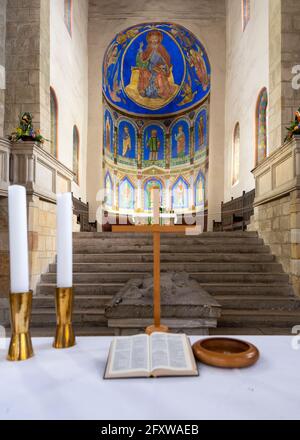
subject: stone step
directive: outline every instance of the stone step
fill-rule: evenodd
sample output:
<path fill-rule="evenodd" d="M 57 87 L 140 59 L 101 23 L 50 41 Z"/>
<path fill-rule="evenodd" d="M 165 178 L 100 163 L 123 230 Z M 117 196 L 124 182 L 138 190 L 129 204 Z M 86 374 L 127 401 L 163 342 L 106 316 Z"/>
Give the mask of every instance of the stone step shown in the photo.
<path fill-rule="evenodd" d="M 168 271 L 204 272 L 241 272 L 258 273 L 262 272 L 271 273 L 282 273 L 283 271 L 281 264 L 271 262 L 263 263 L 224 263 L 216 262 L 212 263 L 194 262 L 173 262 L 169 263 L 161 262 L 161 272 Z M 92 273 L 113 272 L 117 271 L 126 272 L 153 272 L 153 263 L 133 262 L 120 262 L 118 263 L 112 262 L 110 263 L 74 263 L 73 268 L 74 274 L 87 273 Z M 49 268 L 49 273 L 56 273 L 56 264 L 51 264 Z"/>
<path fill-rule="evenodd" d="M 266 254 L 270 253 L 270 249 L 268 246 L 257 244 L 249 244 L 245 243 L 241 244 L 228 243 L 224 244 L 223 243 L 205 244 L 197 244 L 191 243 L 187 245 L 181 244 L 174 245 L 166 244 L 161 244 L 160 250 L 162 254 L 165 253 L 221 253 L 260 254 Z M 86 244 L 79 244 L 81 243 L 74 244 L 74 254 L 80 254 L 84 253 L 91 254 L 109 254 L 122 253 L 126 254 L 131 253 L 137 253 L 141 254 L 153 252 L 153 245 L 148 245 L 138 244 L 134 245 L 130 244 L 124 244 L 124 245 L 108 243 L 98 243 L 96 241 Z"/>
<path fill-rule="evenodd" d="M 73 287 L 75 295 L 95 295 L 99 296 L 114 295 L 123 287 L 125 283 L 101 283 L 87 284 L 81 283 L 83 284 L 74 284 Z M 41 296 L 49 295 L 54 296 L 56 291 L 56 285 L 54 280 L 52 283 L 40 283 L 37 287 L 37 294 Z"/>
<path fill-rule="evenodd" d="M 73 239 L 97 239 L 128 238 L 136 238 L 137 234 L 130 232 L 122 233 L 124 232 L 73 232 Z M 205 232 L 200 235 L 204 238 L 240 238 L 246 239 L 251 238 L 258 238 L 258 233 L 254 231 L 230 231 L 226 232 Z M 175 233 L 169 234 L 168 232 L 167 237 L 174 238 L 181 238 L 185 235 L 181 233 Z M 143 233 L 139 233 L 138 236 L 142 238 L 146 238 L 149 237 L 149 234 Z"/>
<path fill-rule="evenodd" d="M 221 272 L 217 273 L 209 272 L 190 272 L 190 276 L 201 283 L 257 283 L 280 284 L 287 284 L 289 280 L 288 274 L 283 273 L 246 273 L 238 272 L 234 273 L 230 272 Z M 114 272 L 92 273 L 85 273 L 75 273 L 73 276 L 73 280 L 75 284 L 82 283 L 86 284 L 108 283 L 123 283 L 131 279 L 140 277 L 148 274 L 145 272 Z M 56 283 L 56 273 L 46 273 L 41 276 L 42 283 Z"/>
<path fill-rule="evenodd" d="M 270 285 L 263 283 L 259 284 L 250 283 L 252 284 L 224 283 L 220 284 L 212 283 L 200 283 L 204 290 L 213 295 L 235 295 L 236 297 L 248 295 L 262 296 L 269 295 L 283 297 L 287 298 L 294 297 L 292 286 L 288 285 L 278 285 L 270 284 Z"/>
<path fill-rule="evenodd" d="M 180 252 L 176 253 L 161 253 L 161 262 L 231 262 L 229 263 L 238 262 L 243 262 L 248 263 L 255 262 L 259 263 L 266 262 L 271 262 L 275 261 L 274 255 L 261 253 L 261 254 L 246 253 L 244 254 L 226 253 L 185 253 Z M 124 257 L 126 258 L 126 262 L 153 262 L 153 254 L 151 253 L 138 254 L 134 253 L 129 253 L 125 255 L 121 253 L 112 254 L 78 254 L 73 255 L 74 263 L 101 263 L 120 262 L 124 262 Z"/>
<path fill-rule="evenodd" d="M 97 309 L 105 307 L 113 297 L 113 295 L 78 295 L 74 294 L 74 309 L 81 309 L 81 310 L 93 308 Z M 33 299 L 33 309 L 50 308 L 55 308 L 55 295 L 51 296 L 35 296 Z"/>
<path fill-rule="evenodd" d="M 294 296 L 292 287 L 289 285 L 275 285 L 273 284 L 269 285 L 264 283 L 260 284 L 254 283 L 249 284 L 229 283 L 200 283 L 204 290 L 213 295 L 234 295 L 238 296 L 251 295 L 260 296 L 270 295 L 288 298 Z M 73 287 L 75 296 L 77 295 L 82 296 L 86 295 L 107 296 L 112 296 L 119 292 L 119 290 L 123 287 L 125 283 L 99 283 L 87 284 L 81 283 L 83 284 L 74 284 Z M 55 283 L 39 284 L 37 292 L 40 296 L 50 296 L 54 298 L 56 287 Z"/>
<path fill-rule="evenodd" d="M 73 319 L 74 324 L 79 324 L 83 326 L 103 326 L 107 325 L 107 320 L 104 315 L 105 310 L 103 306 L 103 308 L 91 309 L 74 309 L 72 321 Z M 31 318 L 31 327 L 40 326 L 46 326 L 50 324 L 56 324 L 56 315 L 55 308 L 43 309 L 45 308 L 33 308 Z"/>
<path fill-rule="evenodd" d="M 110 328 L 106 326 L 85 326 L 73 324 L 73 329 L 76 337 L 85 336 L 114 336 L 114 331 Z M 49 326 L 39 326 L 31 327 L 31 337 L 54 337 L 55 333 L 55 328 L 54 324 Z"/>
<path fill-rule="evenodd" d="M 260 336 L 264 335 L 275 336 L 273 335 L 282 336 L 291 336 L 291 327 L 282 327 L 278 328 L 274 327 L 261 327 L 263 328 L 255 327 L 218 327 L 209 330 L 209 335 L 220 336 L 241 336 L 260 335 Z"/>
<path fill-rule="evenodd" d="M 214 298 L 222 305 L 222 310 L 226 309 L 230 309 L 234 310 L 239 309 L 255 310 L 259 309 L 262 310 L 266 309 L 272 311 L 270 310 L 293 311 L 300 311 L 300 299 L 292 298 L 287 299 L 269 295 L 265 296 L 250 295 L 241 297 L 236 295 L 215 295 Z"/>
<path fill-rule="evenodd" d="M 227 327 L 262 327 L 276 328 L 284 327 L 292 329 L 293 326 L 299 325 L 300 321 L 300 311 L 282 311 L 250 310 L 240 310 L 226 309 L 222 311 L 222 315 L 218 322 L 218 328 Z"/>
<path fill-rule="evenodd" d="M 243 239 L 245 238 L 224 238 L 220 239 L 216 238 L 205 239 L 200 236 L 186 237 L 185 236 L 180 239 L 175 237 L 174 239 L 167 237 L 168 238 L 161 237 L 161 245 L 166 247 L 166 245 L 175 247 L 187 246 L 191 245 L 195 246 L 216 245 L 241 245 L 258 246 L 263 245 L 263 240 L 259 238 Z M 73 240 L 74 248 L 86 247 L 94 247 L 99 248 L 103 247 L 128 246 L 153 246 L 153 241 L 152 237 L 144 238 L 135 237 L 137 238 L 125 239 L 120 238 L 114 239 L 85 239 Z"/>

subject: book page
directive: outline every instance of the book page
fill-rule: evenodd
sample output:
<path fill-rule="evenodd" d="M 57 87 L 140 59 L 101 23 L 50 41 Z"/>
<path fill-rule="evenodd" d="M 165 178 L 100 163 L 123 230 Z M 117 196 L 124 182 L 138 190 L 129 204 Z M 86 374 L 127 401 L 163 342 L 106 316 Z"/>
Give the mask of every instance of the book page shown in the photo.
<path fill-rule="evenodd" d="M 179 334 L 153 333 L 150 338 L 151 371 L 157 369 L 180 370 L 193 370 L 194 366 L 191 361 L 191 357 L 189 351 L 188 340 L 184 334 Z"/>
<path fill-rule="evenodd" d="M 126 337 L 118 337 L 114 339 L 111 351 L 111 358 L 108 373 L 112 375 L 131 373 L 138 371 L 150 371 L 149 348 L 149 337 L 146 335 L 136 335 L 138 336 Z"/>

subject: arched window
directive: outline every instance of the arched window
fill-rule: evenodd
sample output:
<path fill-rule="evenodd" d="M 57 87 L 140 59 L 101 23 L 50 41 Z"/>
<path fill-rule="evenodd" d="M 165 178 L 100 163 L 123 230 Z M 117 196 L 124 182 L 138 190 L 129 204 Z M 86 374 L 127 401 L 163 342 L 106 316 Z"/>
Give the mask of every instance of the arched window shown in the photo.
<path fill-rule="evenodd" d="M 244 32 L 245 30 L 247 25 L 250 20 L 250 0 L 242 0 L 242 26 Z"/>
<path fill-rule="evenodd" d="M 267 116 L 268 96 L 267 89 L 263 88 L 260 93 L 257 101 L 256 112 L 256 165 L 266 158 L 267 154 Z"/>
<path fill-rule="evenodd" d="M 50 150 L 51 154 L 57 158 L 58 152 L 58 106 L 56 94 L 52 88 L 50 88 L 50 108 L 51 128 L 50 126 L 51 131 L 50 136 L 51 145 Z"/>
<path fill-rule="evenodd" d="M 72 35 L 72 14 L 73 4 L 73 0 L 64 0 L 64 22 L 71 37 Z"/>
<path fill-rule="evenodd" d="M 77 127 L 76 124 L 73 128 L 73 171 L 75 175 L 74 178 L 75 183 L 78 184 L 79 184 L 79 149 L 80 143 L 79 132 Z"/>
<path fill-rule="evenodd" d="M 237 123 L 234 130 L 233 140 L 232 159 L 232 185 L 235 185 L 239 180 L 240 160 L 240 127 L 239 123 Z"/>

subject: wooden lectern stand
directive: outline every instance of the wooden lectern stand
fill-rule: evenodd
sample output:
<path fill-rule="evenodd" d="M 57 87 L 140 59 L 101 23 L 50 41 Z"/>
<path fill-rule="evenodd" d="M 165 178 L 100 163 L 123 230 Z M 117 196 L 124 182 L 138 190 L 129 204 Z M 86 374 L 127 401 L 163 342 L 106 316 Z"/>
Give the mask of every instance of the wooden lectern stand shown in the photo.
<path fill-rule="evenodd" d="M 153 235 L 153 267 L 154 289 L 154 325 L 147 327 L 146 332 L 148 334 L 155 332 L 168 332 L 168 327 L 161 324 L 160 320 L 161 314 L 160 289 L 160 233 L 185 233 L 187 229 L 192 229 L 188 226 L 182 226 L 144 225 L 136 226 L 112 226 L 112 232 L 117 232 L 150 233 Z"/>

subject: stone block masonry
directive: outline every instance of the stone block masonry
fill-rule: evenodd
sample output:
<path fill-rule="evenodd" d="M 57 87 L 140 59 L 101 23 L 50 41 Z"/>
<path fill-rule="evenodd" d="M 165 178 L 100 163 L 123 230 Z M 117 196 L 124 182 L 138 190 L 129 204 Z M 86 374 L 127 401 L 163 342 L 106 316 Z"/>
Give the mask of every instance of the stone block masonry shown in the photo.
<path fill-rule="evenodd" d="M 13 131 L 18 121 L 18 117 L 21 112 L 30 111 L 34 116 L 35 126 L 40 128 L 44 136 L 49 139 L 50 127 L 50 66 L 49 62 L 50 56 L 50 0 L 39 0 L 23 1 L 7 0 L 6 56 L 6 69 L 7 81 L 5 99 L 5 111 L 4 134 L 8 134 Z"/>
<path fill-rule="evenodd" d="M 258 231 L 260 236 L 264 239 L 265 243 L 270 246 L 272 252 L 277 258 L 284 268 L 285 272 L 289 274 L 290 280 L 296 294 L 300 297 L 300 193 L 299 189 L 300 179 L 300 136 L 296 137 L 271 154 L 253 170 L 256 184 L 256 192 L 254 213 L 249 230 L 254 231 Z"/>

